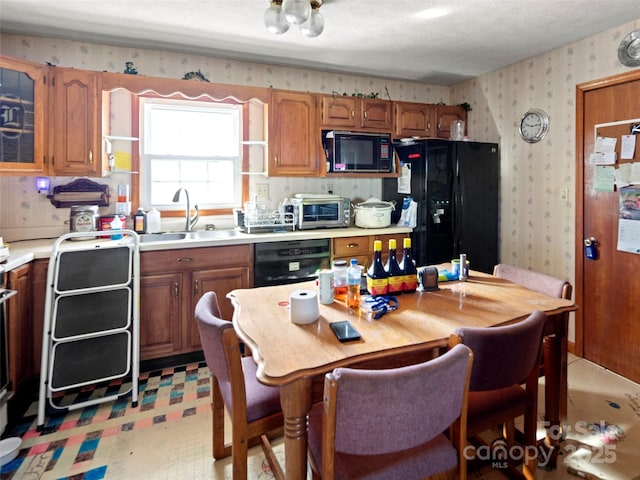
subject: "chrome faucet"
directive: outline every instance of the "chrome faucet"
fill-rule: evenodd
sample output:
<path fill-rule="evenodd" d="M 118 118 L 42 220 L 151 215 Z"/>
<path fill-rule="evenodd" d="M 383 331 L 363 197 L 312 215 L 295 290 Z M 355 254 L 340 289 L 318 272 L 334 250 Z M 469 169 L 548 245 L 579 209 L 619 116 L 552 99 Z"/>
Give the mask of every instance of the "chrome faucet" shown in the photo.
<path fill-rule="evenodd" d="M 185 231 L 190 232 L 197 222 L 199 218 L 199 212 L 198 205 L 193 205 L 196 212 L 193 218 L 190 217 L 190 204 L 188 191 L 184 188 L 179 188 L 174 195 L 173 200 L 174 204 L 175 203 L 179 202 L 181 192 L 184 191 L 186 197 L 186 201 L 185 220 L 186 220 L 185 227 Z"/>

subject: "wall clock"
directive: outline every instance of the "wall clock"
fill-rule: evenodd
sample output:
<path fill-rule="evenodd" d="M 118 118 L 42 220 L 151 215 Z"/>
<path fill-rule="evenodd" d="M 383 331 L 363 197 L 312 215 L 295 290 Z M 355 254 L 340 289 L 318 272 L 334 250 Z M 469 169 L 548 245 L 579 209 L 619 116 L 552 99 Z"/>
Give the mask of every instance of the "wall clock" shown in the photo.
<path fill-rule="evenodd" d="M 535 143 L 540 141 L 547 134 L 549 127 L 549 117 L 543 110 L 537 109 L 530 109 L 521 118 L 519 126 L 519 132 L 524 141 L 531 143 Z"/>

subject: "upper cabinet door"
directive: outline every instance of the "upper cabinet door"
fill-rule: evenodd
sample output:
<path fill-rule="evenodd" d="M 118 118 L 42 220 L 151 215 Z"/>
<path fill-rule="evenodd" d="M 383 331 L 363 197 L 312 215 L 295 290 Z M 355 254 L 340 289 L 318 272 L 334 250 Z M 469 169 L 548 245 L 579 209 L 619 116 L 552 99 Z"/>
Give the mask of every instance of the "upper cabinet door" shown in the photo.
<path fill-rule="evenodd" d="M 415 103 L 409 102 L 394 102 L 395 109 L 394 122 L 394 135 L 396 138 L 417 136 L 420 137 L 431 137 L 435 136 L 435 106 L 430 104 Z"/>
<path fill-rule="evenodd" d="M 361 119 L 363 127 L 374 129 L 381 132 L 391 131 L 393 127 L 392 106 L 392 102 L 387 100 L 366 98 L 361 100 L 362 104 L 362 115 Z"/>
<path fill-rule="evenodd" d="M 359 126 L 360 108 L 360 103 L 355 97 L 345 96 L 339 96 L 325 95 L 321 97 L 321 123 L 323 128 L 355 128 Z"/>
<path fill-rule="evenodd" d="M 0 56 L 0 174 L 8 175 L 39 174 L 44 173 L 45 140 L 44 123 L 46 103 L 45 66 L 6 57 Z"/>
<path fill-rule="evenodd" d="M 50 175 L 102 176 L 101 131 L 101 89 L 99 72 L 62 68 L 52 68 L 50 123 Z"/>
<path fill-rule="evenodd" d="M 317 176 L 319 172 L 318 165 L 318 160 L 321 149 L 321 143 L 316 120 L 316 105 L 315 96 L 309 93 L 278 90 L 274 90 L 271 95 L 269 128 L 269 153 L 268 172 L 269 176 Z"/>
<path fill-rule="evenodd" d="M 456 120 L 461 120 L 466 122 L 466 118 L 467 116 L 466 111 L 462 106 L 435 105 L 437 122 L 436 123 L 437 132 L 436 136 L 440 138 L 449 139 L 451 131 L 451 123 Z"/>
<path fill-rule="evenodd" d="M 367 98 L 360 98 L 348 96 L 339 96 L 325 95 L 321 97 L 321 125 L 323 129 L 340 128 L 348 128 L 374 130 L 377 132 L 382 132 L 391 131 L 393 123 L 392 120 L 392 102 L 386 100 Z"/>

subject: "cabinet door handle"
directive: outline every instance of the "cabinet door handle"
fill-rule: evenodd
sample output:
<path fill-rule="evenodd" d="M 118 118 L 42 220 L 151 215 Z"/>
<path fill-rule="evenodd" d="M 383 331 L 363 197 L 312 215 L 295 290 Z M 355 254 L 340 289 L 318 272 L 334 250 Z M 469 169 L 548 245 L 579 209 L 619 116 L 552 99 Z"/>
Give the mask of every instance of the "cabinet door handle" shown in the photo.
<path fill-rule="evenodd" d="M 176 283 L 174 283 L 174 294 L 175 298 L 178 298 L 179 296 L 179 285 L 176 281 Z"/>
<path fill-rule="evenodd" d="M 349 248 L 355 248 L 359 247 L 359 244 L 357 243 L 350 243 L 346 245 L 348 249 Z"/>
<path fill-rule="evenodd" d="M 364 117 L 364 119 L 368 119 L 368 112 L 365 111 L 363 115 Z"/>
<path fill-rule="evenodd" d="M 179 262 L 192 262 L 193 260 L 193 258 L 189 257 L 180 257 L 176 260 Z"/>
<path fill-rule="evenodd" d="M 431 129 L 430 122 L 427 122 L 426 129 L 428 131 Z"/>
<path fill-rule="evenodd" d="M 194 287 L 194 295 L 197 296 L 199 295 L 199 281 L 197 280 L 195 280 Z"/>
<path fill-rule="evenodd" d="M 279 163 L 278 156 L 276 153 L 274 156 L 274 163 L 277 167 Z"/>
<path fill-rule="evenodd" d="M 351 112 L 352 118 L 355 118 L 355 110 L 352 110 Z M 365 113 L 365 119 L 366 117 L 366 111 Z"/>
<path fill-rule="evenodd" d="M 90 149 L 88 153 L 88 164 L 92 164 L 93 162 L 93 156 L 92 149 Z"/>

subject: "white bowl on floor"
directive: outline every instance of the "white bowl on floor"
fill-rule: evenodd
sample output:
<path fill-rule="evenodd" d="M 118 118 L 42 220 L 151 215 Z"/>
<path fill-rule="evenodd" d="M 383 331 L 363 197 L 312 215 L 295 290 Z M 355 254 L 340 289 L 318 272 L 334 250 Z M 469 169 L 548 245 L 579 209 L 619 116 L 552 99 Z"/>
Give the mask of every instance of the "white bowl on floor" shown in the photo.
<path fill-rule="evenodd" d="M 18 437 L 10 437 L 0 441 L 0 466 L 3 466 L 8 463 L 12 461 L 17 455 L 19 451 L 21 443 L 21 439 Z"/>

